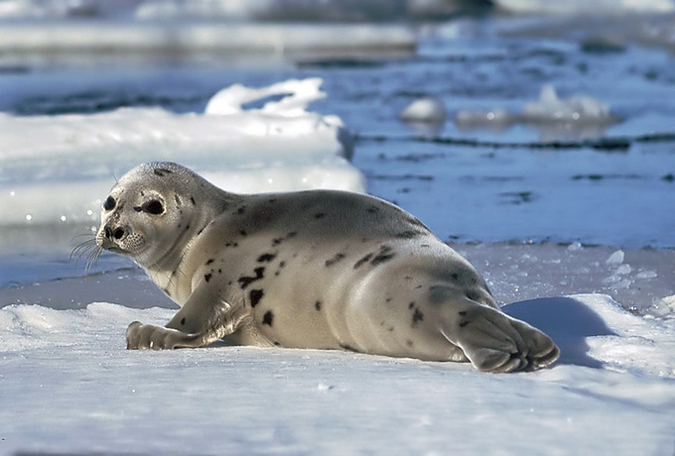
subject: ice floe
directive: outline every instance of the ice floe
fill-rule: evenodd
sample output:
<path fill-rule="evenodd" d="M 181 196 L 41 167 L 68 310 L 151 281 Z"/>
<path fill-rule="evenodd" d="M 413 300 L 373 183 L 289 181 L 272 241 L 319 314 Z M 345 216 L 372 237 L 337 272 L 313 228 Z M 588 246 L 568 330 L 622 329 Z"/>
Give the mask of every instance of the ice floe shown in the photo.
<path fill-rule="evenodd" d="M 66 115 L 22 117 L 0 114 L 0 141 L 4 145 L 0 157 L 0 219 L 6 225 L 97 221 L 101 199 L 119 176 L 141 162 L 157 160 L 177 161 L 202 173 L 215 184 L 228 190 L 248 193 L 319 188 L 330 188 L 357 191 L 365 191 L 364 176 L 348 162 L 352 152 L 351 137 L 339 118 L 331 115 L 320 115 L 307 110 L 307 104 L 325 95 L 319 90 L 321 79 L 289 80 L 263 89 L 248 89 L 237 85 L 220 91 L 209 103 L 205 113 L 176 114 L 159 108 L 127 108 L 89 115 Z M 262 107 L 246 109 L 246 104 L 262 98 L 264 103 Z"/>
<path fill-rule="evenodd" d="M 462 129 L 489 128 L 497 130 L 506 128 L 516 124 L 524 124 L 539 128 L 544 136 L 549 135 L 556 137 L 571 137 L 577 139 L 583 139 L 601 137 L 603 129 L 619 121 L 619 118 L 612 113 L 608 105 L 602 101 L 584 94 L 574 94 L 566 98 L 560 98 L 553 86 L 548 84 L 543 86 L 537 100 L 525 103 L 520 112 L 514 112 L 502 107 L 497 107 L 489 109 L 481 109 L 467 108 L 458 110 L 455 114 L 454 120 L 458 127 Z"/>

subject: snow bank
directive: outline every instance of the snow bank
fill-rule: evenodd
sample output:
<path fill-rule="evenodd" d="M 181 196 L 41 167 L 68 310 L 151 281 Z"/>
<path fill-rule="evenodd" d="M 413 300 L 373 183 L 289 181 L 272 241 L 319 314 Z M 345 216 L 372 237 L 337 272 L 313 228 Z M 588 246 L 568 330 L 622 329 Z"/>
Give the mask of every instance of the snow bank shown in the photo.
<path fill-rule="evenodd" d="M 173 160 L 192 168 L 226 190 L 251 193 L 316 188 L 332 188 L 364 192 L 365 184 L 363 175 L 347 161 L 352 155 L 351 137 L 338 117 L 321 115 L 307 111 L 307 104 L 325 95 L 319 89 L 321 79 L 283 81 L 268 88 L 252 89 L 236 86 L 221 90 L 209 103 L 205 113 L 176 114 L 157 108 L 128 108 L 90 115 L 73 115 L 18 117 L 0 114 L 0 142 L 4 145 L 0 155 L 0 219 L 4 225 L 97 221 L 101 200 L 118 177 L 141 162 L 155 160 Z M 246 109 L 248 104 L 261 99 L 262 107 Z"/>
<path fill-rule="evenodd" d="M 675 372 L 675 320 L 644 319 L 627 313 L 604 295 L 580 295 L 515 303 L 505 310 L 551 331 L 563 349 L 562 362 L 552 369 L 526 374 L 492 375 L 476 372 L 467 365 L 424 362 L 327 351 L 266 349 L 219 345 L 203 349 L 162 352 L 125 351 L 123 337 L 127 323 L 136 319 L 151 323 L 164 323 L 173 312 L 167 309 L 135 309 L 97 302 L 82 310 L 59 311 L 37 306 L 16 306 L 0 309 L 0 368 L 2 403 L 0 414 L 1 452 L 192 454 L 577 454 L 671 454 L 674 442 Z"/>

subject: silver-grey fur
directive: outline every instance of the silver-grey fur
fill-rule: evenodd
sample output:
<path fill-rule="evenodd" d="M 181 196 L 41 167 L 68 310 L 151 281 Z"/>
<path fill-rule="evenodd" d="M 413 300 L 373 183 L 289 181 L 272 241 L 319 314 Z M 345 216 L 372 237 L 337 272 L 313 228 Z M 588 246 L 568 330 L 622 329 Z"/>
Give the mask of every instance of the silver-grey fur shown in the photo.
<path fill-rule="evenodd" d="M 152 280 L 182 308 L 164 328 L 132 322 L 127 331 L 128 349 L 165 349 L 202 346 L 223 338 L 245 345 L 324 349 L 346 349 L 364 353 L 438 361 L 470 361 L 478 369 L 491 372 L 534 370 L 554 363 L 560 351 L 549 337 L 526 323 L 507 316 L 499 310 L 482 278 L 466 260 L 435 236 L 420 221 L 398 207 L 371 196 L 345 192 L 323 190 L 270 194 L 240 195 L 222 191 L 188 169 L 173 163 L 148 163 L 135 168 L 120 179 L 104 202 L 101 225 L 96 238 L 99 247 L 130 257 L 146 270 Z"/>

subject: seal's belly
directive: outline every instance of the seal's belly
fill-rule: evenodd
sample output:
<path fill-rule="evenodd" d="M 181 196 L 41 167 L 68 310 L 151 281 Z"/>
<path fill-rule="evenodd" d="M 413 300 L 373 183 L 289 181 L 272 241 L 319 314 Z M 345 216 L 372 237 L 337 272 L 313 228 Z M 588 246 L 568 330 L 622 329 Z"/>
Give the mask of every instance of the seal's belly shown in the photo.
<path fill-rule="evenodd" d="M 348 243 L 315 246 L 309 249 L 295 248 L 290 242 L 285 249 L 258 254 L 255 265 L 248 265 L 252 272 L 243 272 L 236 282 L 245 284 L 244 299 L 251 307 L 252 321 L 250 331 L 257 334 L 257 340 L 267 340 L 271 344 L 290 348 L 347 349 L 364 352 L 403 356 L 415 356 L 415 351 L 424 347 L 425 352 L 435 352 L 429 346 L 447 347 L 440 357 L 448 360 L 447 344 L 433 327 L 434 312 L 425 308 L 427 321 L 422 324 L 423 314 L 421 308 L 429 301 L 431 288 L 435 285 L 444 284 L 454 289 L 475 289 L 491 299 L 481 280 L 468 264 L 458 263 L 455 252 L 444 244 L 432 238 L 416 243 L 388 239 L 374 242 Z M 416 340 L 417 347 L 411 346 L 411 340 Z"/>

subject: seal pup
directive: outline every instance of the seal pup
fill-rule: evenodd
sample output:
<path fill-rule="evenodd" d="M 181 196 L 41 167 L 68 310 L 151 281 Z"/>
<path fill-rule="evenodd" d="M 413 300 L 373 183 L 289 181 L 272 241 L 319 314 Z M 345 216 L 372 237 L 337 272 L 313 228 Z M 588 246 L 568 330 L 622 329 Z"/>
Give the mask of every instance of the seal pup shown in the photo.
<path fill-rule="evenodd" d="M 203 346 L 225 337 L 236 344 L 295 348 L 340 349 L 372 354 L 435 361 L 470 361 L 479 371 L 506 372 L 538 369 L 552 364 L 559 357 L 559 349 L 548 336 L 524 322 L 508 316 L 499 310 L 485 282 L 465 259 L 434 235 L 423 223 L 405 211 L 376 197 L 347 192 L 323 190 L 245 195 L 224 192 L 190 170 L 174 163 L 158 162 L 139 165 L 121 178 L 103 202 L 101 224 L 96 236 L 97 247 L 129 257 L 142 266 L 157 286 L 182 307 L 165 327 L 132 322 L 126 331 L 127 349 L 167 349 Z"/>

